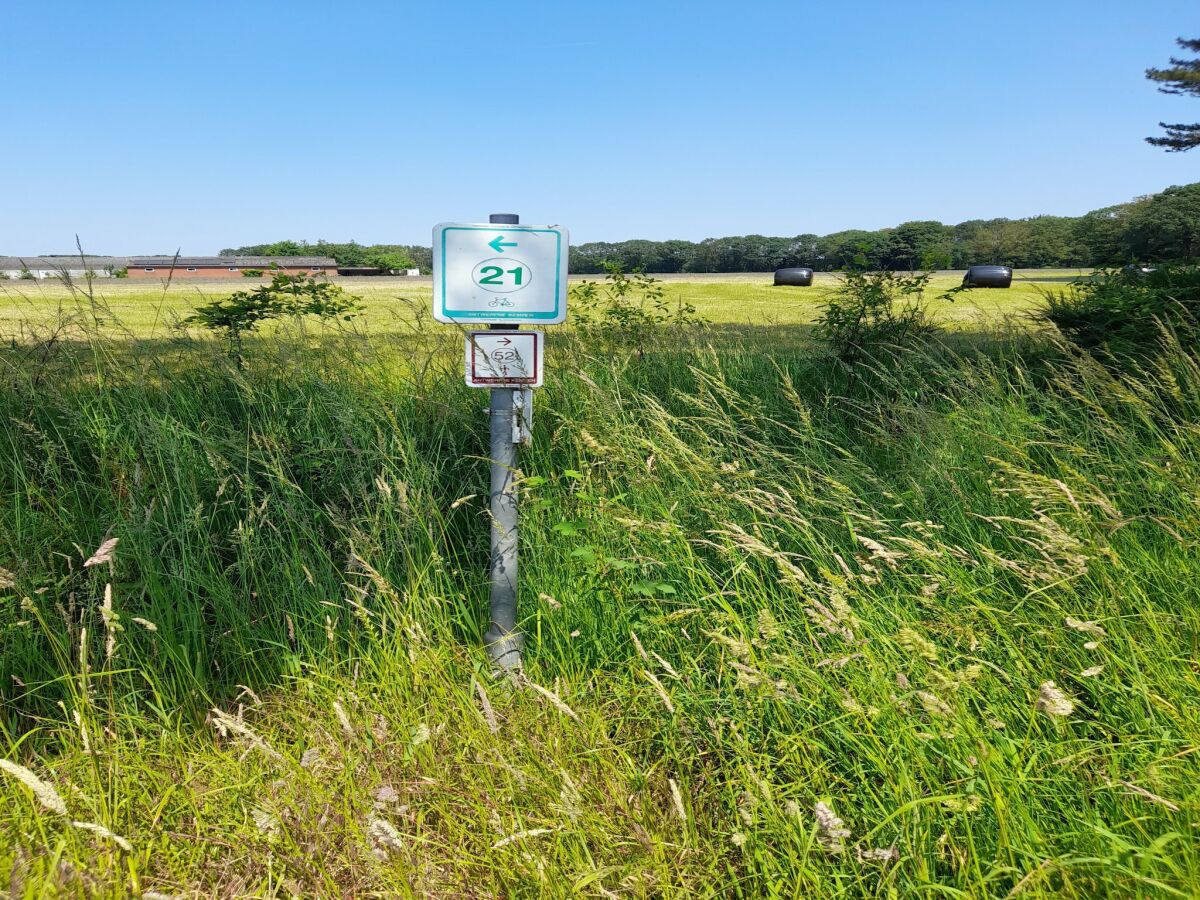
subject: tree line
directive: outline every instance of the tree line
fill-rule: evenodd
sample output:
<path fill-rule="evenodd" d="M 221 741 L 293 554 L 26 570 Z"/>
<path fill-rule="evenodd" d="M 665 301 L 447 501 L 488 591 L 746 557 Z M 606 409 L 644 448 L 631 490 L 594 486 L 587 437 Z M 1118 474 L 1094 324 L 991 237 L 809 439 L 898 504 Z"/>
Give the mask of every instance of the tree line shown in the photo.
<path fill-rule="evenodd" d="M 1192 261 L 1200 257 L 1200 183 L 1193 183 L 1074 217 L 1044 215 L 1021 219 L 976 219 L 949 226 L 937 221 L 914 221 L 878 230 L 848 230 L 826 235 L 802 234 L 790 238 L 753 235 L 712 238 L 696 242 L 681 240 L 636 240 L 584 243 L 571 248 L 570 271 L 581 274 L 602 273 L 606 261 L 652 273 L 713 273 L 770 271 L 784 266 L 810 266 L 819 271 L 833 271 L 861 265 L 882 270 L 962 269 L 974 264 L 1002 264 L 1019 268 L 1116 266 L 1134 262 Z M 383 268 L 409 268 L 402 265 L 380 265 L 380 261 L 404 259 L 428 273 L 432 263 L 430 246 L 287 241 L 222 250 L 228 255 L 329 255 L 341 266 L 379 266 Z"/>
<path fill-rule="evenodd" d="M 339 267 L 356 267 L 377 268 L 385 270 L 402 270 L 419 267 L 423 272 L 429 272 L 432 262 L 431 247 L 390 244 L 362 245 L 354 241 L 340 243 L 321 240 L 311 243 L 307 241 L 283 240 L 270 243 L 222 249 L 219 256 L 325 256 L 334 258 Z"/>

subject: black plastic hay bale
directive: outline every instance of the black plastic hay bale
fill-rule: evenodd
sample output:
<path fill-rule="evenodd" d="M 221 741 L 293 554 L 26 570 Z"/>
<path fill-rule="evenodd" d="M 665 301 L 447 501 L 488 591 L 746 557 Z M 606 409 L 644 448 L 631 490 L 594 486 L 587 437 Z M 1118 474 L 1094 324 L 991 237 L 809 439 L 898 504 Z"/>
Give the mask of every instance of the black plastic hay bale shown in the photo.
<path fill-rule="evenodd" d="M 1011 267 L 995 265 L 978 265 L 969 267 L 963 279 L 963 287 L 1002 288 L 1007 288 L 1011 287 L 1013 273 Z"/>
<path fill-rule="evenodd" d="M 774 274 L 774 286 L 812 286 L 814 276 L 813 269 L 805 267 L 790 267 L 777 269 Z"/>

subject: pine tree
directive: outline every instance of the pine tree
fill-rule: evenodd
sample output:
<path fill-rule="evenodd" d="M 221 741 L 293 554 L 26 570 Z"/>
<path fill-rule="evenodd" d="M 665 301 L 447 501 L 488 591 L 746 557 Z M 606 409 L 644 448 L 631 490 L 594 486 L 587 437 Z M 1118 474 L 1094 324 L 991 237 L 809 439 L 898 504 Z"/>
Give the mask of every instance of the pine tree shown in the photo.
<path fill-rule="evenodd" d="M 1171 67 L 1163 69 L 1151 68 L 1146 70 L 1146 77 L 1159 84 L 1159 91 L 1167 94 L 1200 96 L 1200 58 L 1186 59 L 1172 57 L 1170 61 Z M 1166 135 L 1162 137 L 1149 137 L 1145 140 L 1152 145 L 1164 147 L 1170 152 L 1186 151 L 1200 145 L 1200 123 L 1182 124 L 1171 124 L 1160 122 L 1160 126 L 1165 129 Z M 1191 40 L 1181 38 L 1176 40 L 1179 46 L 1187 50 L 1200 53 L 1200 39 Z"/>

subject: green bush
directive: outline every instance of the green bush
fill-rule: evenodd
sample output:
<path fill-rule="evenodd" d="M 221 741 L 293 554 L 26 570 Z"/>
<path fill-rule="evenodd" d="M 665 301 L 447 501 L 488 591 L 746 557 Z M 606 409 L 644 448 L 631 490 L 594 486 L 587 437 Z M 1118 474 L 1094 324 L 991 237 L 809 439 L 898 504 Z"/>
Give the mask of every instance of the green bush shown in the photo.
<path fill-rule="evenodd" d="M 1073 343 L 1086 350 L 1102 349 L 1117 355 L 1139 354 L 1157 347 L 1163 327 L 1173 330 L 1183 342 L 1194 344 L 1198 334 L 1197 323 L 1200 312 L 1200 265 L 1166 265 L 1148 271 L 1133 267 L 1100 273 L 1090 280 L 1078 282 L 1068 290 L 1047 294 L 1045 304 L 1037 314 L 1040 319 L 1051 322 Z"/>
<path fill-rule="evenodd" d="M 929 319 L 923 297 L 930 278 L 929 274 L 910 274 L 885 271 L 867 271 L 862 268 L 851 268 L 844 274 L 841 286 L 824 307 L 817 323 L 817 331 L 828 343 L 837 356 L 845 361 L 871 355 L 879 347 L 904 345 L 916 337 L 933 333 L 937 329 Z"/>
<path fill-rule="evenodd" d="M 242 269 L 242 277 L 253 278 L 263 277 L 264 269 Z"/>
<path fill-rule="evenodd" d="M 217 300 L 198 308 L 194 314 L 182 321 L 184 325 L 199 325 L 211 330 L 224 332 L 231 356 L 240 370 L 243 363 L 245 334 L 256 330 L 261 322 L 286 316 L 297 317 L 313 315 L 323 320 L 340 319 L 348 321 L 356 315 L 359 308 L 356 297 L 344 294 L 342 288 L 327 282 L 300 275 L 275 274 L 270 283 L 248 291 L 237 291 L 224 300 Z"/>
<path fill-rule="evenodd" d="M 639 357 L 644 356 L 648 344 L 660 327 L 704 325 L 708 321 L 697 315 L 693 304 L 678 301 L 673 308 L 667 299 L 661 280 L 648 275 L 638 268 L 627 274 L 620 263 L 605 262 L 606 275 L 603 283 L 584 280 L 572 290 L 572 300 L 578 310 L 572 316 L 580 332 L 589 343 L 611 349 L 624 348 L 636 350 Z"/>

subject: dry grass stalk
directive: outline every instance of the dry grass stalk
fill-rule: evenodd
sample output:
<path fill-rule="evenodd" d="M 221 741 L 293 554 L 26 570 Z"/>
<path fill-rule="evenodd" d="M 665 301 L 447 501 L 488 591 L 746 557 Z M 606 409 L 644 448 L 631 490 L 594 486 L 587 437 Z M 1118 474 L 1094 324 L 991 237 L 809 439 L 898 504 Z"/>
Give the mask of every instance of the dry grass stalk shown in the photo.
<path fill-rule="evenodd" d="M 647 670 L 643 670 L 642 674 L 652 685 L 660 697 L 664 705 L 671 714 L 675 714 L 675 708 L 665 688 L 656 676 Z"/>
<path fill-rule="evenodd" d="M 499 732 L 499 727 L 493 707 L 485 690 L 477 678 L 473 678 L 472 680 L 477 695 L 479 699 L 482 712 L 490 732 L 494 734 Z"/>
<path fill-rule="evenodd" d="M 1173 812 L 1180 812 L 1180 807 L 1176 804 L 1135 784 L 1128 781 L 1123 780 L 1118 782 L 1135 794 L 1153 802 L 1163 806 Z"/>
<path fill-rule="evenodd" d="M 651 651 L 652 654 L 669 676 L 681 681 L 681 677 L 671 664 L 664 659 L 658 652 Z"/>
<path fill-rule="evenodd" d="M 257 750 L 272 760 L 282 762 L 283 757 L 240 720 L 214 707 L 211 711 L 213 725 L 222 736 L 236 735 L 244 740 L 251 749 Z"/>
<path fill-rule="evenodd" d="M 544 697 L 557 709 L 565 715 L 577 722 L 581 721 L 577 713 L 573 710 L 556 694 L 552 691 L 539 685 L 526 677 L 523 682 L 536 692 Z"/>
<path fill-rule="evenodd" d="M 101 616 L 106 632 L 105 657 L 107 661 L 111 661 L 117 651 L 117 633 L 122 630 L 119 621 L 119 617 L 113 608 L 113 595 L 111 583 L 106 583 L 104 591 L 104 597 L 101 609 Z"/>
<path fill-rule="evenodd" d="M 133 848 L 128 840 L 114 833 L 104 826 L 98 824 L 78 821 L 72 821 L 71 825 L 76 828 L 96 835 L 103 838 L 110 840 L 127 853 L 133 853 Z"/>
<path fill-rule="evenodd" d="M 635 632 L 631 630 L 630 632 L 630 636 L 637 652 L 643 661 L 649 662 L 649 658 L 647 653 Z"/>

